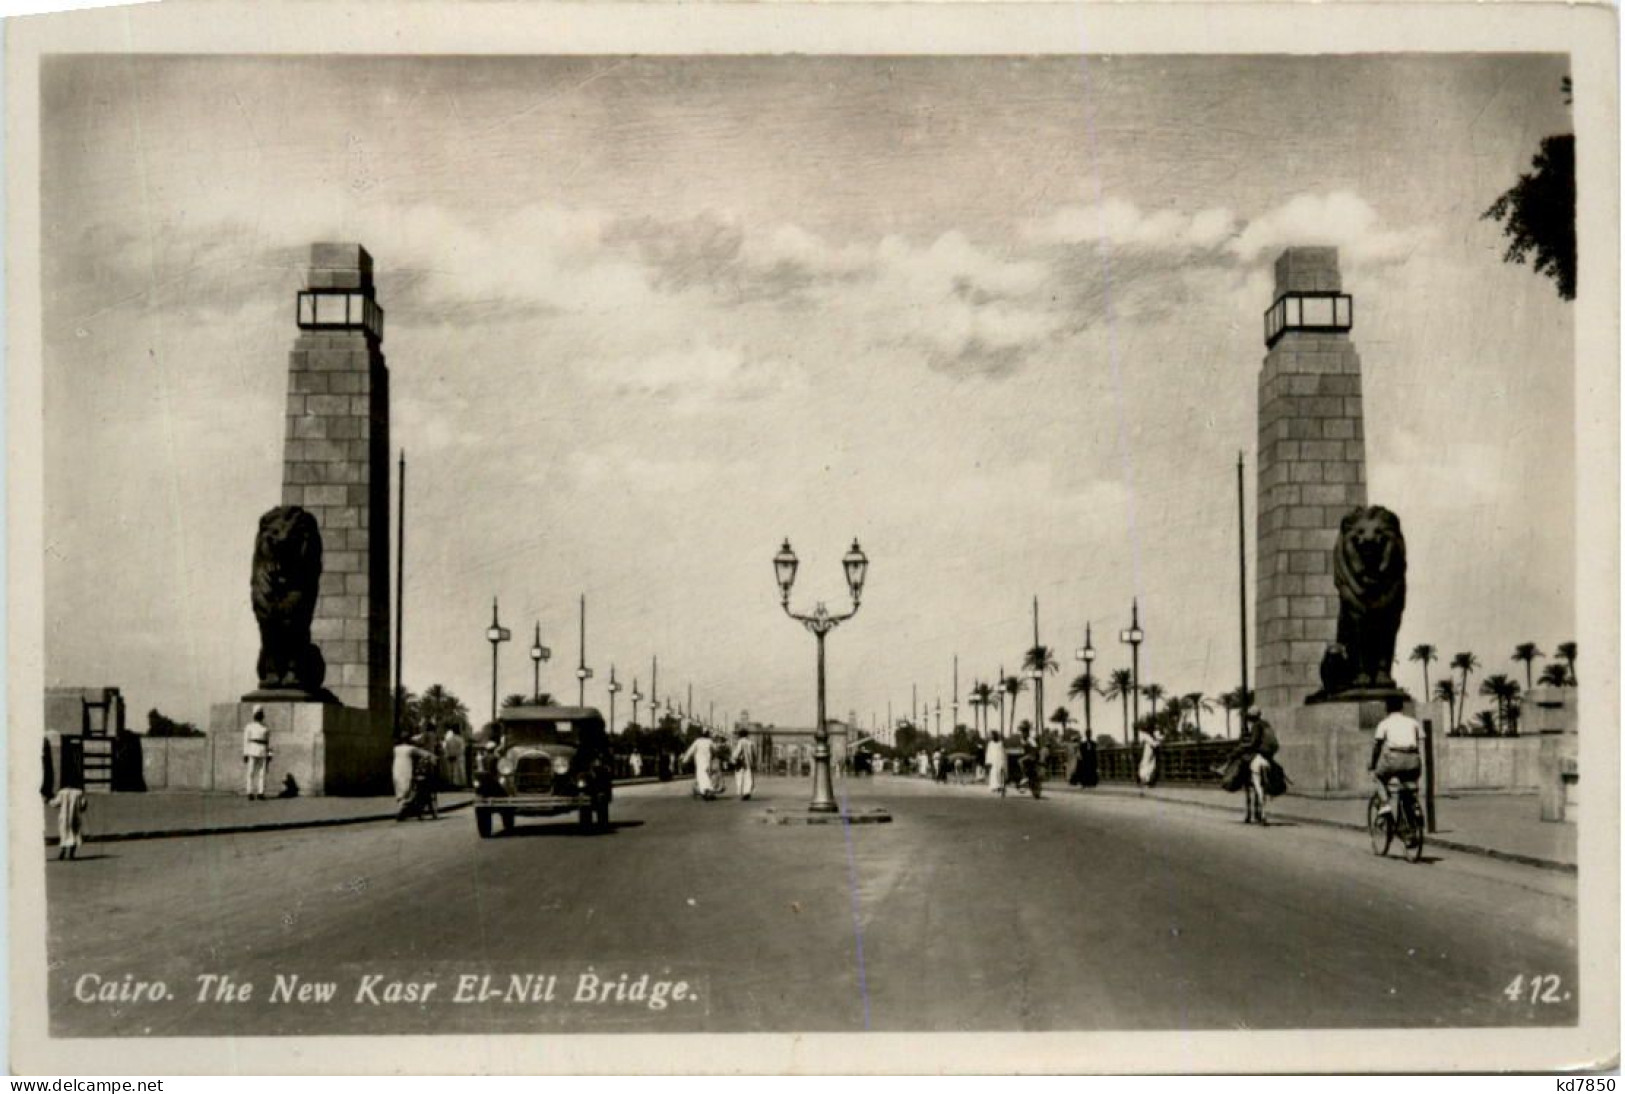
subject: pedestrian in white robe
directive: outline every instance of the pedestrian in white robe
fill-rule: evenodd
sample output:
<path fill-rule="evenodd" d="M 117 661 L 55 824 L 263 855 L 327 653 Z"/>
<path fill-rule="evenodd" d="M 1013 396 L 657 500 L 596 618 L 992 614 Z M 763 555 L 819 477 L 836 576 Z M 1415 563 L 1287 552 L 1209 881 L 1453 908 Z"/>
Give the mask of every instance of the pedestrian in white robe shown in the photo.
<path fill-rule="evenodd" d="M 1147 730 L 1142 733 L 1143 750 L 1138 770 L 1139 783 L 1143 786 L 1151 786 L 1155 782 L 1157 765 L 1157 750 L 1161 743 L 1161 738 L 1153 731 Z"/>
<path fill-rule="evenodd" d="M 392 760 L 392 781 L 396 799 L 399 804 L 405 804 L 410 797 L 415 763 L 419 760 L 432 758 L 432 753 L 414 744 L 411 740 L 403 739 L 394 746 Z"/>
<path fill-rule="evenodd" d="M 64 785 L 48 804 L 58 810 L 59 859 L 73 859 L 83 840 L 83 820 L 88 804 L 84 790 L 80 787 Z"/>
<path fill-rule="evenodd" d="M 995 734 L 990 736 L 985 753 L 985 761 L 988 773 L 988 782 L 990 790 L 1003 796 L 1007 779 L 1007 755 L 1002 739 Z"/>
<path fill-rule="evenodd" d="M 737 729 L 737 735 L 732 747 L 731 758 L 734 767 L 736 790 L 741 800 L 749 800 L 754 790 L 754 768 L 757 756 L 755 742 L 749 737 L 747 729 Z"/>
<path fill-rule="evenodd" d="M 711 770 L 714 753 L 714 743 L 710 737 L 708 731 L 702 730 L 700 736 L 695 739 L 681 757 L 679 764 L 693 763 L 695 783 L 694 792 L 705 800 L 713 800 L 716 795 L 716 790 L 712 781 Z"/>

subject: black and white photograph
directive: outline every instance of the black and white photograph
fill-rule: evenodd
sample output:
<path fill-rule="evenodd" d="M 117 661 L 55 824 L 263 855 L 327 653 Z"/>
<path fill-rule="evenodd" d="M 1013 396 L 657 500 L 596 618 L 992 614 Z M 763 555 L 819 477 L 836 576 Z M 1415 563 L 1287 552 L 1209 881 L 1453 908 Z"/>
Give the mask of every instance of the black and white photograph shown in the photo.
<path fill-rule="evenodd" d="M 355 1071 L 353 1052 L 382 1054 L 394 1070 L 911 1071 L 1425 1070 L 1618 1067 L 1618 146 L 1615 12 L 1581 5 L 1537 25 L 1520 4 L 1480 23 L 1284 4 L 1220 11 L 939 5 L 624 12 L 355 3 L 187 19 L 171 5 L 22 25 L 8 43 L 10 938 L 15 1069 Z"/>

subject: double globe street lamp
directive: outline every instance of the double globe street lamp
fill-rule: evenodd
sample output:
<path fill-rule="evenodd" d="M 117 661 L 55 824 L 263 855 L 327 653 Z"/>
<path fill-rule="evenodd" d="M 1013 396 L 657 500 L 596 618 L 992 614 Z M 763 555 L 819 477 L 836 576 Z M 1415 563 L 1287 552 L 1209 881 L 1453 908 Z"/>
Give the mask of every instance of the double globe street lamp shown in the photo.
<path fill-rule="evenodd" d="M 834 813 L 840 811 L 833 794 L 830 750 L 826 714 L 825 636 L 842 622 L 853 617 L 859 609 L 868 562 L 856 539 L 842 561 L 852 603 L 851 611 L 836 616 L 829 613 L 824 602 L 819 601 L 810 615 L 799 614 L 790 610 L 789 599 L 799 563 L 787 539 L 773 559 L 776 579 L 781 591 L 781 606 L 787 616 L 801 623 L 817 639 L 817 718 L 813 749 L 814 772 L 813 792 L 808 811 L 815 813 Z"/>

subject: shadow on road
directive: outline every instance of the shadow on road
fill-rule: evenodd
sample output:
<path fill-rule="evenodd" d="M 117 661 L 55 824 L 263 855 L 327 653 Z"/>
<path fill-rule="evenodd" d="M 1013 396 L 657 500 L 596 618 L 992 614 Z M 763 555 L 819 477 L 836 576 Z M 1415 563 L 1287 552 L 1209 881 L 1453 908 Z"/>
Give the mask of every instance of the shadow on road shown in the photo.
<path fill-rule="evenodd" d="M 578 823 L 572 822 L 553 824 L 542 823 L 526 824 L 521 823 L 509 830 L 499 833 L 498 838 L 566 837 L 595 838 L 614 835 L 621 830 L 641 827 L 646 823 L 640 819 L 630 821 L 611 821 L 608 830 L 583 831 Z"/>

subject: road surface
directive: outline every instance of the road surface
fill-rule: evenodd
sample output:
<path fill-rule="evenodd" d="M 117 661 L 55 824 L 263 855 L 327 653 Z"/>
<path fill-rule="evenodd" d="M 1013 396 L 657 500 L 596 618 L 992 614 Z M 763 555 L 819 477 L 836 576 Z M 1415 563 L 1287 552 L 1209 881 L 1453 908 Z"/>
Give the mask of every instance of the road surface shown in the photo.
<path fill-rule="evenodd" d="M 885 776 L 836 783 L 853 808 L 887 807 L 892 825 L 770 827 L 757 820 L 766 808 L 800 809 L 808 792 L 804 780 L 763 779 L 755 801 L 692 801 L 685 783 L 618 790 L 611 833 L 584 837 L 569 819 L 523 822 L 514 835 L 481 841 L 466 810 L 432 822 L 100 844 L 77 863 L 48 863 L 51 1029 L 60 1036 L 571 1031 L 576 1032 L 1222 1029 L 1563 1025 L 1578 1015 L 1575 878 L 1469 855 L 1439 851 L 1421 865 L 1374 857 L 1361 834 L 1310 826 L 1245 827 L 1236 816 L 1131 797 L 1060 791 L 1042 801 Z M 1517 976 L 1525 984 L 1516 1003 L 1503 994 Z"/>

